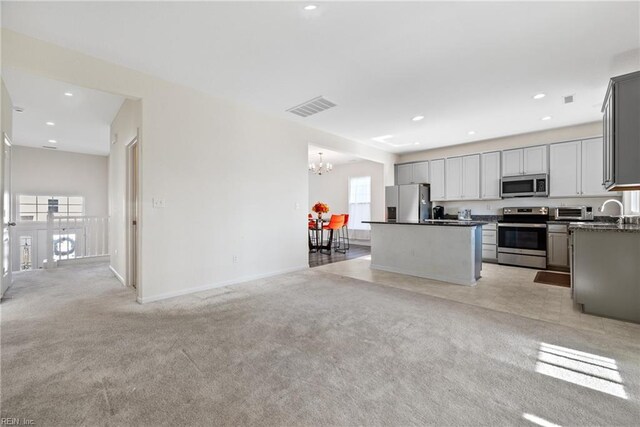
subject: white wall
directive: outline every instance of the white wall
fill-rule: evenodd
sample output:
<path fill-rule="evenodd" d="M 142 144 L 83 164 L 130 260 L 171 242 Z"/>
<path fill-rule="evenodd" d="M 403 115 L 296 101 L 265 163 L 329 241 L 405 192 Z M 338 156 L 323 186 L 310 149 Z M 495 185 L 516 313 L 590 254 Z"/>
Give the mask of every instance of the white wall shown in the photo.
<path fill-rule="evenodd" d="M 332 172 L 320 176 L 309 173 L 309 202 L 307 208 L 310 212 L 311 206 L 319 201 L 327 203 L 331 210 L 329 214 L 349 213 L 348 199 L 349 185 L 349 177 L 371 176 L 371 219 L 384 219 L 384 196 L 385 192 L 384 165 L 380 163 L 365 161 L 360 162 L 335 165 Z M 367 238 L 369 233 L 357 233 L 356 238 Z"/>
<path fill-rule="evenodd" d="M 401 155 L 398 163 L 428 160 L 471 154 L 559 142 L 602 136 L 602 122 L 594 122 L 579 125 L 517 135 L 434 149 Z M 597 212 L 596 209 L 608 198 L 620 199 L 618 193 L 601 197 L 589 198 L 516 198 L 486 201 L 466 201 L 434 202 L 434 205 L 444 205 L 446 214 L 457 215 L 458 208 L 471 209 L 473 215 L 498 215 L 503 207 L 534 206 L 547 206 L 551 207 L 564 206 L 592 206 L 596 215 L 618 215 L 617 207 L 608 205 L 603 213 Z"/>
<path fill-rule="evenodd" d="M 17 219 L 17 195 L 23 194 L 32 195 L 73 196 L 84 196 L 85 210 L 85 215 L 94 216 L 106 216 L 108 212 L 108 205 L 107 156 L 101 156 L 50 150 L 14 145 L 12 149 L 12 192 L 16 196 L 14 205 Z"/>
<path fill-rule="evenodd" d="M 109 238 L 109 250 L 111 266 L 124 282 L 125 284 L 129 283 L 126 260 L 127 252 L 126 198 L 127 194 L 127 163 L 126 152 L 127 145 L 135 139 L 141 124 L 142 107 L 140 100 L 128 100 L 124 102 L 113 121 L 110 128 L 109 183 L 109 215 L 110 219 Z"/>
<path fill-rule="evenodd" d="M 306 204 L 308 200 L 308 144 L 323 146 L 385 163 L 388 177 L 397 156 L 290 121 L 268 116 L 246 107 L 218 99 L 186 87 L 166 82 L 147 75 L 3 29 L 3 64 L 49 78 L 142 100 L 141 159 L 141 244 L 139 300 L 149 301 L 272 274 L 307 267 Z M 152 198 L 164 198 L 167 207 L 158 210 L 151 207 Z M 272 219 L 267 227 L 258 218 L 264 213 Z"/>

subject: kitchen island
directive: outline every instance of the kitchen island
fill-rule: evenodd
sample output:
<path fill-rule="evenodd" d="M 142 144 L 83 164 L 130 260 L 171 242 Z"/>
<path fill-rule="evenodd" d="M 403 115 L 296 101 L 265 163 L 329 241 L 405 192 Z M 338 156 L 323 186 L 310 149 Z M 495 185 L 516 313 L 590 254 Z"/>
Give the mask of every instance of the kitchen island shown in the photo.
<path fill-rule="evenodd" d="M 462 285 L 473 286 L 479 278 L 482 265 L 482 226 L 486 222 L 443 220 L 426 220 L 421 222 L 417 221 L 365 221 L 371 225 L 371 268 L 426 278 Z"/>
<path fill-rule="evenodd" d="M 640 225 L 618 225 L 614 223 L 571 223 L 569 227 L 572 243 L 572 287 L 574 301 L 581 304 L 585 313 L 598 315 L 633 322 L 640 324 Z"/>

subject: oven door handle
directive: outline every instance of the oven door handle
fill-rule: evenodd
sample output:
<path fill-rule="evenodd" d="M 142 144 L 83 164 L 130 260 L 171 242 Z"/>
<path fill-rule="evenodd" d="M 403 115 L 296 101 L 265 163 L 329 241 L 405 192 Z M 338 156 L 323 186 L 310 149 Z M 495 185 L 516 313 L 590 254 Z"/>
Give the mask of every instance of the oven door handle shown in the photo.
<path fill-rule="evenodd" d="M 527 223 L 498 223 L 498 227 L 513 227 L 532 228 L 547 228 L 547 224 Z"/>

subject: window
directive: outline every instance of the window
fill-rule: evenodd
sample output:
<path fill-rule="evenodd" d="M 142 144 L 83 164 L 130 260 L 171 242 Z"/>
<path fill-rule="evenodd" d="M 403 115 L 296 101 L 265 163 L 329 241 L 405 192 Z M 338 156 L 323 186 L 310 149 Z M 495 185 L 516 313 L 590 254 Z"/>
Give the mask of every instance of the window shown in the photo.
<path fill-rule="evenodd" d="M 354 177 L 349 179 L 349 228 L 356 230 L 370 230 L 370 224 L 363 224 L 362 221 L 369 221 L 371 218 L 371 179 L 370 175 L 365 177 Z"/>
<path fill-rule="evenodd" d="M 56 216 L 82 216 L 84 212 L 84 202 L 83 197 L 74 196 L 70 197 L 64 196 L 44 196 L 20 195 L 18 199 L 19 209 L 19 215 L 20 221 L 47 221 L 47 215 L 50 211 Z"/>

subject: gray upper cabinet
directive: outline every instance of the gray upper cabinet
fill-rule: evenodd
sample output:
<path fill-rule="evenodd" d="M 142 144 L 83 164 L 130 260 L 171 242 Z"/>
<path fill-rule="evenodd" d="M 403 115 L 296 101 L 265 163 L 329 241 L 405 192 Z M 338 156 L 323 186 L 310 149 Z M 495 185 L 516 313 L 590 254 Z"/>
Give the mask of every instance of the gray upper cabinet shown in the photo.
<path fill-rule="evenodd" d="M 523 172 L 525 175 L 534 174 L 544 174 L 548 173 L 547 156 L 547 145 L 542 145 L 540 146 L 528 147 L 524 149 L 523 158 Z"/>
<path fill-rule="evenodd" d="M 550 147 L 550 176 L 549 197 L 558 197 L 579 196 L 581 193 L 581 141 L 571 141 L 571 142 L 552 144 Z"/>
<path fill-rule="evenodd" d="M 463 157 L 454 157 L 450 158 L 447 158 L 445 162 L 446 165 L 445 170 L 446 200 L 458 200 L 462 198 L 462 193 L 463 187 L 462 183 L 463 177 Z"/>
<path fill-rule="evenodd" d="M 640 144 L 640 127 L 638 118 L 640 117 L 640 71 L 616 77 L 611 79 L 603 107 L 603 135 L 604 139 L 603 162 L 603 179 L 605 188 L 609 190 L 623 190 L 640 189 Z"/>
<path fill-rule="evenodd" d="M 428 162 L 422 162 L 413 164 L 413 177 L 414 183 L 429 183 L 429 166 Z"/>
<path fill-rule="evenodd" d="M 413 164 L 403 164 L 397 166 L 397 185 L 410 184 L 412 183 L 413 173 Z"/>
<path fill-rule="evenodd" d="M 539 146 L 528 147 L 521 149 L 506 150 L 502 152 L 502 177 L 511 176 L 537 174 L 544 174 L 548 173 L 547 154 L 547 145 L 541 145 Z"/>
<path fill-rule="evenodd" d="M 550 197 L 601 196 L 608 194 L 602 184 L 603 154 L 603 147 L 602 138 L 594 138 L 581 141 L 572 141 L 550 145 Z"/>
<path fill-rule="evenodd" d="M 502 152 L 502 176 L 510 176 L 521 175 L 523 172 L 523 149 L 515 149 L 513 150 L 506 150 Z"/>
<path fill-rule="evenodd" d="M 481 156 L 481 199 L 500 199 L 500 180 L 501 176 L 500 151 L 484 153 Z"/>
<path fill-rule="evenodd" d="M 462 166 L 462 199 L 480 199 L 480 157 L 479 153 L 474 155 L 464 156 Z"/>
<path fill-rule="evenodd" d="M 401 185 L 419 183 L 429 183 L 429 164 L 426 160 L 425 162 L 402 164 L 396 166 L 397 179 L 395 184 Z"/>
<path fill-rule="evenodd" d="M 440 201 L 445 200 L 445 159 L 438 159 L 430 162 L 430 179 L 431 201 Z"/>
<path fill-rule="evenodd" d="M 582 162 L 582 195 L 587 196 L 600 196 L 609 194 L 604 187 L 603 178 L 603 138 L 595 138 L 582 141 L 581 164 Z"/>

